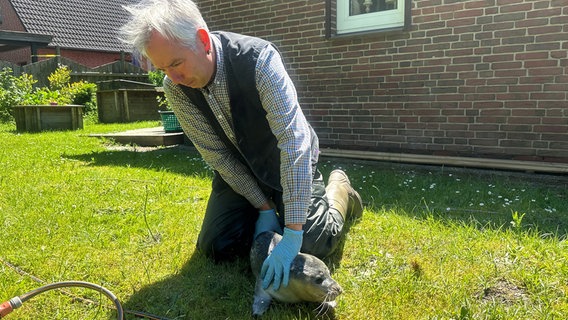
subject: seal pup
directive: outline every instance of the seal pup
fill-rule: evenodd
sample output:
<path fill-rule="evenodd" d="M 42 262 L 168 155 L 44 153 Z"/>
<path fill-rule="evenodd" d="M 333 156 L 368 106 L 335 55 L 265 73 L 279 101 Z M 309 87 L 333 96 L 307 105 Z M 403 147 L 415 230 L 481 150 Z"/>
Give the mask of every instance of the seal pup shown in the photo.
<path fill-rule="evenodd" d="M 259 275 L 263 263 L 276 244 L 281 240 L 282 236 L 271 231 L 265 231 L 258 235 L 255 239 L 251 248 L 250 255 L 251 268 L 256 278 L 254 301 L 252 306 L 253 316 L 259 316 L 265 313 L 269 307 L 272 299 L 286 303 L 309 302 L 318 302 L 322 311 L 336 307 L 335 298 L 342 292 L 342 288 L 331 276 L 328 268 L 323 261 L 312 255 L 303 253 L 299 253 L 293 261 L 291 265 L 289 282 L 287 287 L 281 285 L 279 289 L 275 291 L 271 285 L 266 289 L 262 289 L 262 280 Z"/>

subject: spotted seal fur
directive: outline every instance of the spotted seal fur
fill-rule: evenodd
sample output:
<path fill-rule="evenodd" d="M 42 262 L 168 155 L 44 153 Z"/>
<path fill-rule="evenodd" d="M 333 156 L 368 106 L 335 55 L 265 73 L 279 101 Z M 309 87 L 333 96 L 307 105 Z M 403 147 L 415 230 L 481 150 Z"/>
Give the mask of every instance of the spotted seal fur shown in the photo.
<path fill-rule="evenodd" d="M 335 298 L 342 292 L 342 288 L 331 276 L 328 268 L 323 261 L 313 255 L 302 253 L 298 254 L 291 264 L 289 283 L 287 287 L 281 286 L 276 292 L 271 285 L 266 289 L 262 289 L 262 278 L 259 276 L 263 263 L 274 247 L 281 239 L 281 235 L 270 231 L 266 231 L 257 236 L 252 246 L 250 253 L 250 259 L 252 271 L 256 277 L 254 300 L 252 307 L 253 311 L 253 315 L 258 316 L 264 314 L 268 309 L 273 299 L 283 303 L 313 302 L 320 303 L 321 310 L 327 310 L 327 308 L 334 308 L 336 304 Z"/>

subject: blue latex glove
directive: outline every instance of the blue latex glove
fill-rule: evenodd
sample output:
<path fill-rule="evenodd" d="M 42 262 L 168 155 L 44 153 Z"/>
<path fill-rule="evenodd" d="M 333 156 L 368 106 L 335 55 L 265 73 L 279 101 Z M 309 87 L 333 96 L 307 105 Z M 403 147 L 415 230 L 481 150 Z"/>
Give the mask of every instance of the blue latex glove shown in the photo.
<path fill-rule="evenodd" d="M 273 280 L 273 286 L 274 290 L 278 290 L 281 283 L 284 287 L 288 286 L 290 267 L 292 262 L 299 252 L 302 244 L 303 234 L 303 230 L 298 231 L 287 228 L 284 228 L 283 236 L 281 240 L 274 248 L 270 255 L 267 257 L 262 266 L 260 275 L 263 279 L 262 285 L 265 290 Z"/>
<path fill-rule="evenodd" d="M 259 216 L 256 222 L 255 226 L 254 239 L 261 233 L 265 231 L 273 231 L 279 234 L 282 234 L 282 229 L 277 218 L 275 209 L 271 209 L 267 210 L 259 210 Z"/>

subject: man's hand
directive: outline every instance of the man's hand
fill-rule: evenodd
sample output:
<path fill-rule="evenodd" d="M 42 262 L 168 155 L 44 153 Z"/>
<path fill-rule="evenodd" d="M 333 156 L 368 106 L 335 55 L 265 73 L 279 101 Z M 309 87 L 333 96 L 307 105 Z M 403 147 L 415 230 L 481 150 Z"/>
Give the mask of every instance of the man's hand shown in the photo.
<path fill-rule="evenodd" d="M 303 234 L 303 230 L 294 230 L 287 227 L 284 230 L 283 236 L 280 242 L 276 245 L 271 253 L 263 263 L 260 276 L 264 279 L 262 285 L 265 290 L 269 285 L 273 281 L 273 289 L 278 290 L 281 283 L 285 287 L 288 285 L 290 268 L 292 262 L 299 252 L 302 244 Z"/>
<path fill-rule="evenodd" d="M 282 234 L 282 229 L 277 218 L 275 209 L 270 209 L 266 210 L 259 210 L 259 216 L 256 222 L 255 226 L 254 239 L 261 233 L 265 231 L 273 231 L 279 234 Z"/>

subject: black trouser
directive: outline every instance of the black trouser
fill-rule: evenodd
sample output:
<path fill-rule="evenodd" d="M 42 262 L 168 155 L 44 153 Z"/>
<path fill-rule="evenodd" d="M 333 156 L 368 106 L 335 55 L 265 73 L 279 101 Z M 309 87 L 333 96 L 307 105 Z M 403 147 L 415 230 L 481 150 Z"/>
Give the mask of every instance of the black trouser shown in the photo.
<path fill-rule="evenodd" d="M 237 193 L 216 173 L 212 185 L 212 189 L 197 245 L 198 249 L 217 261 L 231 260 L 239 256 L 245 256 L 249 253 L 253 238 L 255 223 L 258 217 L 258 210 L 251 205 L 245 198 Z M 335 250 L 338 244 L 344 224 L 344 220 L 340 213 L 334 209 L 330 210 L 325 192 L 325 185 L 321 174 L 317 170 L 313 183 L 312 189 L 311 204 L 308 210 L 307 221 L 303 228 L 304 232 L 302 252 L 312 254 L 321 258 L 328 256 Z M 276 204 L 281 226 L 284 226 L 282 193 L 265 187 L 265 194 Z"/>

